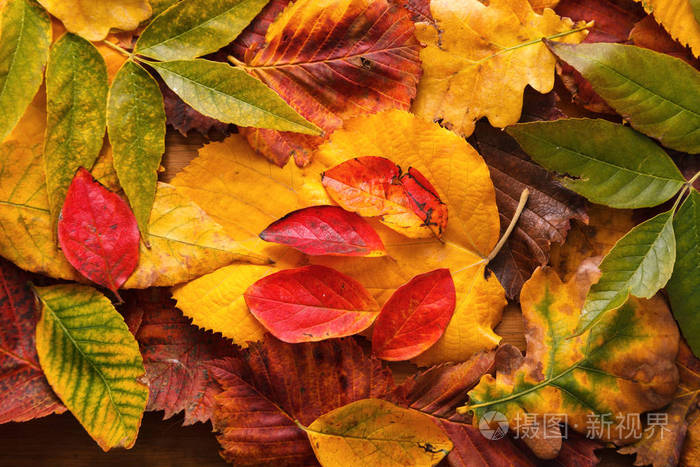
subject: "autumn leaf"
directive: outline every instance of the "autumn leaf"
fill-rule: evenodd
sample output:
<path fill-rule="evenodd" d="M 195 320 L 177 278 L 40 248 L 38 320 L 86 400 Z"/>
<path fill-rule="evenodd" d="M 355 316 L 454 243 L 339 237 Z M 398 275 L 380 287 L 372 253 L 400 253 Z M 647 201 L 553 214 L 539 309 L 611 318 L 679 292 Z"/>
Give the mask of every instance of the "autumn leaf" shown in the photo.
<path fill-rule="evenodd" d="M 63 36 L 52 46 L 46 73 L 47 101 L 47 124 L 44 148 L 44 160 L 47 177 L 47 188 L 52 219 L 52 226 L 56 226 L 66 194 L 76 172 L 81 167 L 92 168 L 103 146 L 106 124 L 106 107 L 108 87 L 108 77 L 105 61 L 96 48 L 89 42 L 78 36 L 68 33 Z"/>
<path fill-rule="evenodd" d="M 692 54 L 688 49 L 672 39 L 670 35 L 655 21 L 653 16 L 648 15 L 635 24 L 629 34 L 629 39 L 634 45 L 682 59 L 697 69 L 700 63 Z"/>
<path fill-rule="evenodd" d="M 384 398 L 393 390 L 393 380 L 389 371 L 382 368 L 379 361 L 368 356 L 352 338 L 291 345 L 269 338 L 260 344 L 256 343 L 236 357 L 216 361 L 210 371 L 223 390 L 217 397 L 213 423 L 223 449 L 222 458 L 239 466 L 269 463 L 293 465 L 298 464 L 315 464 L 315 458 L 306 434 L 293 420 L 307 426 L 323 414 L 357 400 L 372 398 Z"/>
<path fill-rule="evenodd" d="M 475 420 L 479 420 L 487 411 L 496 410 L 506 415 L 511 428 L 518 429 L 517 420 L 528 414 L 566 414 L 569 428 L 579 431 L 585 430 L 587 417 L 593 414 L 637 414 L 663 407 L 672 399 L 678 383 L 678 373 L 673 362 L 678 348 L 678 331 L 668 309 L 660 297 L 644 300 L 632 298 L 624 306 L 608 314 L 593 328 L 581 335 L 571 338 L 589 286 L 599 274 L 589 266 L 584 265 L 577 275 L 564 284 L 551 269 L 538 269 L 524 286 L 520 296 L 528 348 L 522 365 L 512 371 L 497 372 L 496 378 L 486 374 L 469 394 L 468 410 L 474 411 Z M 625 443 L 624 435 L 613 431 L 601 434 L 604 440 Z"/>
<path fill-rule="evenodd" d="M 75 33 L 91 41 L 98 41 L 104 39 L 112 28 L 128 31 L 136 29 L 141 22 L 149 18 L 152 13 L 148 0 L 108 0 L 96 3 L 91 0 L 38 0 L 51 14 L 62 21 L 68 31 Z"/>
<path fill-rule="evenodd" d="M 104 451 L 121 446 L 130 448 L 136 440 L 141 420 L 148 398 L 148 387 L 138 380 L 144 375 L 143 361 L 136 341 L 130 333 L 123 319 L 106 298 L 90 287 L 72 284 L 34 288 L 40 300 L 41 317 L 36 328 L 36 345 L 39 361 L 49 383 L 61 400 Z"/>
<path fill-rule="evenodd" d="M 164 107 L 168 125 L 172 126 L 184 136 L 188 136 L 191 130 L 195 130 L 204 136 L 209 136 L 209 131 L 213 131 L 224 135 L 228 134 L 230 125 L 204 115 L 198 112 L 188 105 L 162 82 L 160 88 L 163 95 Z"/>
<path fill-rule="evenodd" d="M 440 427 L 433 422 L 429 416 L 377 399 L 364 399 L 336 409 L 316 419 L 309 427 L 305 429 L 319 462 L 324 465 L 364 466 L 368 465 L 403 466 L 433 466 L 442 460 L 452 448 L 452 443 Z"/>
<path fill-rule="evenodd" d="M 137 266 L 139 249 L 139 233 L 135 218 L 126 202 L 94 180 L 88 171 L 81 167 L 76 174 L 68 190 L 58 224 L 58 237 L 60 246 L 66 258 L 79 272 L 92 281 L 109 289 L 119 297 L 117 290 L 123 285 Z"/>
<path fill-rule="evenodd" d="M 256 20 L 260 22 L 272 21 L 263 40 L 252 41 L 244 37 L 244 41 L 251 44 L 237 59 L 237 64 L 280 94 L 297 111 L 328 134 L 343 126 L 343 122 L 349 118 L 393 108 L 408 109 L 415 95 L 417 83 L 421 73 L 418 55 L 419 45 L 413 36 L 414 26 L 406 11 L 387 0 L 300 0 L 292 3 L 277 16 L 286 2 L 279 2 Z M 245 129 L 244 134 L 253 147 L 278 165 L 284 165 L 291 155 L 301 167 L 310 161 L 312 151 L 322 142 L 322 138 L 297 135 L 266 130 Z"/>
<path fill-rule="evenodd" d="M 473 136 L 479 151 L 489 167 L 490 173 L 496 192 L 496 199 L 500 216 L 501 236 L 505 232 L 517 208 L 520 195 L 525 188 L 529 189 L 530 195 L 515 227 L 504 247 L 489 265 L 505 289 L 508 297 L 512 299 L 517 297 L 523 284 L 537 267 L 546 265 L 549 261 L 551 248 L 564 242 L 567 237 L 571 221 L 588 222 L 585 206 L 585 200 L 564 188 L 556 181 L 555 176 L 533 162 L 519 147 L 517 143 L 505 133 L 479 122 Z"/>
<path fill-rule="evenodd" d="M 440 197 L 453 214 L 441 242 L 433 238 L 418 241 L 405 238 L 376 223 L 375 228 L 387 249 L 387 256 L 378 258 L 356 258 L 314 257 L 312 262 L 329 266 L 358 280 L 383 304 L 394 290 L 416 275 L 435 269 L 449 267 L 457 289 L 457 306 L 452 320 L 441 340 L 422 356 L 427 364 L 440 361 L 462 361 L 478 350 L 495 347 L 500 339 L 491 329 L 499 320 L 505 302 L 502 289 L 495 277 L 484 278 L 485 259 L 497 242 L 499 226 L 493 188 L 485 163 L 463 139 L 435 124 L 401 111 L 391 111 L 348 121 L 344 130 L 335 131 L 329 142 L 320 148 L 313 163 L 304 169 L 289 166 L 279 168 L 256 156 L 239 136 L 232 136 L 222 143 L 211 144 L 202 149 L 199 157 L 172 180 L 174 185 L 193 200 L 224 227 L 229 235 L 253 251 L 259 252 L 275 260 L 283 251 L 261 241 L 257 236 L 268 224 L 290 211 L 319 204 L 330 204 L 331 200 L 321 182 L 321 173 L 361 154 L 372 154 L 389 159 L 403 167 L 414 167 L 431 180 Z M 237 266 L 227 268 L 228 279 L 221 273 L 217 278 L 219 282 L 228 280 L 235 285 L 218 287 L 216 281 L 208 281 L 212 295 L 240 290 L 235 277 Z M 301 266 L 297 263 L 286 267 Z"/>
<path fill-rule="evenodd" d="M 453 280 L 448 269 L 437 269 L 437 270 L 416 276 L 407 283 L 396 290 L 383 307 L 373 328 L 372 341 L 372 350 L 374 355 L 385 360 L 408 360 L 420 354 L 436 342 L 442 335 L 454 312 L 456 299 Z"/>
<path fill-rule="evenodd" d="M 3 395 L 3 403 L 0 407 L 0 423 L 27 421 L 54 413 L 61 413 L 66 410 L 51 389 L 40 367 L 36 350 L 34 334 L 37 316 L 34 306 L 34 296 L 28 284 L 30 276 L 6 260 L 0 258 L 0 391 Z"/>
<path fill-rule="evenodd" d="M 4 141 L 20 119 L 41 85 L 44 66 L 47 62 L 51 40 L 51 27 L 49 17 L 39 6 L 28 0 L 9 0 L 1 10 L 0 25 L 0 61 L 3 65 L 0 71 L 0 108 L 4 109 L 0 117 L 0 142 Z"/>
<path fill-rule="evenodd" d="M 165 149 L 165 117 L 162 98 L 157 83 L 145 69 L 133 61 L 126 61 L 116 76 L 109 91 L 107 111 L 107 123 L 110 142 L 113 148 L 114 166 L 121 185 L 136 217 L 144 242 L 149 245 L 148 227 L 155 196 L 158 168 Z"/>
<path fill-rule="evenodd" d="M 439 29 L 426 23 L 418 23 L 416 32 L 418 39 L 427 46 L 421 52 L 424 74 L 412 109 L 416 114 L 442 123 L 462 135 L 468 136 L 473 132 L 475 121 L 486 115 L 493 126 L 501 128 L 517 122 L 520 118 L 524 88 L 529 85 L 543 94 L 553 89 L 555 58 L 541 42 L 542 37 L 571 42 L 580 42 L 586 34 L 581 23 L 575 25 L 571 20 L 561 18 L 548 8 L 541 16 L 534 12 L 527 0 L 495 0 L 486 5 L 476 0 L 432 0 L 430 7 Z"/>
<path fill-rule="evenodd" d="M 692 188 L 689 195 L 673 218 L 673 229 L 675 234 L 676 252 L 676 260 L 673 273 L 666 287 L 674 316 L 679 323 L 680 328 L 690 347 L 696 354 L 700 354 L 700 318 L 697 312 L 697 304 L 700 299 L 700 250 L 698 246 L 700 242 L 700 193 Z"/>
<path fill-rule="evenodd" d="M 700 24 L 697 20 L 697 16 L 695 12 L 698 8 L 691 5 L 691 0 L 646 0 L 643 2 L 640 0 L 635 0 L 642 4 L 648 14 L 653 14 L 654 18 L 668 31 L 673 38 L 691 49 L 695 57 L 700 56 Z"/>
<path fill-rule="evenodd" d="M 141 34 L 134 48 L 135 53 L 162 61 L 193 59 L 216 51 L 233 41 L 236 37 L 260 11 L 267 0 L 227 0 L 203 4 L 199 2 L 189 0 L 179 3 L 154 19 Z"/>
<path fill-rule="evenodd" d="M 125 294 L 126 306 L 123 312 L 126 323 L 138 342 L 146 373 L 145 379 L 149 387 L 148 411 L 163 410 L 165 420 L 184 410 L 184 425 L 190 425 L 197 422 L 205 422 L 211 418 L 214 404 L 214 396 L 219 393 L 220 388 L 210 375 L 207 364 L 216 359 L 235 355 L 234 345 L 219 336 L 198 329 L 176 309 L 167 289 L 153 289 Z"/>
<path fill-rule="evenodd" d="M 362 256 L 374 257 L 386 255 L 385 248 L 377 234 L 369 224 L 359 216 L 336 206 L 317 206 L 294 211 L 269 225 L 260 235 L 263 240 L 291 246 L 306 254 L 315 255 Z"/>
<path fill-rule="evenodd" d="M 700 106 L 700 76 L 694 68 L 679 59 L 639 47 L 617 44 L 587 44 L 571 45 L 549 42 L 548 46 L 560 58 L 575 68 L 589 81 L 596 92 L 637 130 L 658 139 L 664 146 L 684 152 L 700 153 L 700 117 L 695 110 Z M 660 75 L 642 72 L 649 69 L 663 69 L 675 78 L 671 81 Z"/>
<path fill-rule="evenodd" d="M 508 128 L 508 132 L 533 159 L 547 169 L 563 175 L 558 178 L 562 185 L 584 196 L 592 202 L 618 208 L 635 208 L 656 206 L 670 199 L 683 185 L 685 179 L 666 152 L 645 136 L 625 126 L 599 119 L 562 119 L 557 121 L 521 123 Z"/>
<path fill-rule="evenodd" d="M 359 333 L 371 325 L 379 313 L 379 306 L 359 282 L 325 266 L 312 265 L 294 269 L 283 270 L 262 278 L 250 286 L 244 294 L 245 300 L 252 314 L 276 337 L 284 342 L 294 343 L 316 341 L 337 337 L 343 337 Z"/>

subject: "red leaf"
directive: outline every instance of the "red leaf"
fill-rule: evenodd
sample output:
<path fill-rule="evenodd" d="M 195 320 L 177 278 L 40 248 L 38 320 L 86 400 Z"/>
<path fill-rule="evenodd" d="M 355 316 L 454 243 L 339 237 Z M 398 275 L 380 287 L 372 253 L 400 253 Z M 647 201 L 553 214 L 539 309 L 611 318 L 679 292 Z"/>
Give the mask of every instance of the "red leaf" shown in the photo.
<path fill-rule="evenodd" d="M 379 306 L 359 282 L 333 269 L 324 266 L 313 265 L 281 271 L 262 278 L 248 288 L 244 295 L 247 304 L 253 314 L 274 336 L 283 341 L 292 343 L 316 341 L 330 338 L 347 336 L 359 333 L 371 325 L 379 313 Z"/>
<path fill-rule="evenodd" d="M 136 220 L 128 205 L 122 198 L 106 189 L 93 178 L 87 170 L 80 168 L 69 187 L 58 224 L 58 236 L 60 245 L 67 259 L 79 272 L 92 281 L 109 289 L 118 295 L 117 290 L 126 281 L 137 265 L 139 252 L 139 233 Z"/>
<path fill-rule="evenodd" d="M 34 296 L 27 284 L 31 276 L 8 261 L 0 258 L 0 392 L 2 403 L 0 407 L 0 423 L 27 421 L 54 413 L 63 413 L 66 409 L 52 391 L 39 364 L 35 346 L 35 327 L 38 316 L 34 306 Z"/>
<path fill-rule="evenodd" d="M 336 206 L 315 206 L 291 212 L 282 218 L 269 225 L 260 235 L 263 240 L 291 246 L 309 255 L 369 256 L 370 257 L 382 256 L 386 254 L 385 248 L 379 236 L 369 224 L 361 217 Z"/>
<path fill-rule="evenodd" d="M 139 343 L 146 371 L 146 379 L 149 386 L 149 399 L 147 407 L 148 411 L 163 410 L 165 419 L 185 410 L 184 426 L 211 419 L 215 395 L 221 390 L 218 384 L 210 376 L 206 365 L 212 360 L 235 355 L 237 350 L 234 345 L 220 336 L 198 329 L 175 307 L 175 301 L 170 298 L 170 289 L 153 289 L 134 292 L 127 295 L 124 316 L 126 322 Z"/>
<path fill-rule="evenodd" d="M 421 220 L 436 236 L 440 237 L 447 224 L 448 216 L 447 207 L 439 198 L 437 191 L 423 175 L 416 169 L 409 167 L 408 172 L 402 176 L 401 180 L 410 205 L 413 211 Z"/>
<path fill-rule="evenodd" d="M 374 355 L 385 360 L 397 361 L 410 359 L 424 352 L 441 337 L 454 312 L 456 301 L 455 287 L 449 269 L 437 269 L 437 270 L 416 276 L 407 283 L 396 290 L 383 307 L 374 327 L 372 339 L 372 347 Z"/>
<path fill-rule="evenodd" d="M 386 398 L 393 390 L 393 379 L 390 372 L 383 368 L 379 361 L 367 355 L 353 339 L 346 339 L 292 345 L 283 343 L 269 337 L 262 343 L 255 343 L 235 357 L 216 362 L 210 370 L 224 391 L 217 396 L 213 422 L 215 430 L 219 431 L 218 439 L 223 448 L 222 456 L 229 462 L 238 465 L 318 465 L 305 432 L 296 425 L 295 419 L 307 426 L 323 414 L 357 400 L 369 398 Z"/>

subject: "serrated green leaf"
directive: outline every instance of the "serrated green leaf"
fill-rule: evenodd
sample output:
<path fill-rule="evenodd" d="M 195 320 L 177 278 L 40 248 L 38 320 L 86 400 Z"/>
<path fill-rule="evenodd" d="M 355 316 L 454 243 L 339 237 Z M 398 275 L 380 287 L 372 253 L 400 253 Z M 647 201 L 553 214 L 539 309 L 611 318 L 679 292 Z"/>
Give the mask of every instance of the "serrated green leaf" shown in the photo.
<path fill-rule="evenodd" d="M 560 178 L 561 183 L 568 188 L 586 197 L 592 202 L 622 209 L 656 206 L 668 200 L 678 191 L 685 181 L 682 175 L 669 156 L 659 146 L 643 135 L 627 127 L 603 120 L 585 119 L 564 119 L 555 121 L 524 123 L 508 127 L 507 131 L 534 160 L 549 170 L 570 176 Z"/>
<path fill-rule="evenodd" d="M 700 355 L 700 202 L 700 193 L 693 189 L 690 194 L 676 214 L 673 222 L 677 249 L 676 262 L 673 274 L 666 287 L 671 304 L 673 313 L 680 326 L 682 332 L 691 348 L 696 355 Z"/>
<path fill-rule="evenodd" d="M 141 35 L 135 46 L 135 53 L 163 61 L 192 59 L 219 50 L 234 40 L 262 9 L 269 0 L 212 0 L 205 2 L 197 0 L 183 0 L 154 19 Z"/>
<path fill-rule="evenodd" d="M 249 127 L 268 128 L 283 131 L 290 131 L 307 134 L 320 134 L 321 130 L 301 116 L 278 95 L 259 80 L 240 69 L 221 63 L 199 59 L 154 63 L 150 63 L 158 72 L 169 87 L 174 91 L 188 104 L 201 113 L 223 122 Z"/>
<path fill-rule="evenodd" d="M 636 226 L 617 242 L 600 264 L 601 278 L 591 288 L 586 298 L 576 332 L 581 333 L 588 329 L 600 320 L 606 312 L 616 309 L 626 302 L 630 294 L 636 297 L 649 298 L 666 285 L 673 271 L 676 257 L 676 244 L 673 226 L 673 210 L 660 214 Z"/>
<path fill-rule="evenodd" d="M 41 85 L 43 70 L 48 58 L 51 35 L 51 26 L 49 15 L 40 7 L 30 0 L 9 0 L 2 11 L 0 30 L 0 110 L 0 143 L 4 140 L 19 120 Z"/>
<path fill-rule="evenodd" d="M 74 34 L 67 33 L 54 44 L 51 50 L 46 74 L 47 104 L 47 125 L 44 149 L 44 161 L 47 178 L 47 187 L 52 218 L 51 224 L 55 227 L 69 186 L 77 170 L 80 166 L 90 169 L 96 161 L 103 144 L 106 122 L 106 107 L 108 87 L 108 79 L 106 65 L 102 56 L 90 42 Z"/>
<path fill-rule="evenodd" d="M 659 140 L 666 147 L 693 154 L 700 153 L 700 73 L 682 60 L 650 50 L 628 45 L 605 43 L 571 45 L 558 42 L 547 42 L 549 48 L 560 58 L 573 67 L 587 79 L 598 94 L 636 129 Z"/>
<path fill-rule="evenodd" d="M 158 168 L 165 149 L 165 126 L 166 120 L 162 95 L 155 79 L 141 66 L 131 61 L 126 61 L 116 76 L 109 92 L 107 112 L 107 123 L 110 142 L 113 148 L 114 168 L 135 215 L 143 238 L 147 239 L 149 219 L 155 195 Z"/>
<path fill-rule="evenodd" d="M 41 316 L 36 329 L 36 344 L 40 365 L 54 391 L 92 437 L 105 451 L 113 447 L 122 446 L 128 448 L 134 445 L 148 398 L 148 387 L 138 380 L 146 374 L 137 341 L 128 329 L 122 317 L 114 308 L 108 299 L 91 287 L 74 284 L 63 284 L 46 287 L 36 287 L 35 290 L 40 300 Z"/>

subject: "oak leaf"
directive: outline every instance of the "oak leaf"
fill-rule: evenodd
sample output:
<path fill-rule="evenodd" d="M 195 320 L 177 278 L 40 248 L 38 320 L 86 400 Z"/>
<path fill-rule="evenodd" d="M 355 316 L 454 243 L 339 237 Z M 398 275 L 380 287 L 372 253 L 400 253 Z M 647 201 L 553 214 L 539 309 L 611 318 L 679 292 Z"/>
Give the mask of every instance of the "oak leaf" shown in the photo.
<path fill-rule="evenodd" d="M 648 13 L 653 15 L 657 22 L 661 24 L 669 33 L 672 37 L 683 45 L 689 47 L 695 57 L 700 56 L 700 24 L 697 20 L 689 0 L 646 0 L 643 2 L 640 0 L 635 0 L 640 3 Z"/>
<path fill-rule="evenodd" d="M 40 4 L 46 8 L 51 14 L 61 20 L 69 32 L 75 33 L 91 41 L 98 41 L 104 39 L 112 28 L 128 31 L 136 29 L 141 22 L 149 18 L 153 12 L 147 0 L 108 0 L 100 2 L 95 2 L 91 0 L 39 0 Z"/>
<path fill-rule="evenodd" d="M 123 312 L 127 325 L 138 341 L 146 372 L 145 379 L 149 387 L 149 399 L 146 411 L 163 410 L 165 420 L 184 410 L 184 426 L 199 422 L 205 422 L 211 418 L 214 404 L 214 397 L 221 390 L 210 374 L 207 364 L 216 359 L 235 355 L 234 345 L 219 336 L 198 329 L 176 309 L 167 289 L 151 289 L 142 291 L 128 292 L 124 296 L 126 303 Z"/>
<path fill-rule="evenodd" d="M 517 122 L 520 118 L 524 89 L 528 84 L 538 91 L 544 93 L 551 91 L 554 84 L 554 67 L 556 60 L 540 40 L 546 37 L 573 43 L 579 42 L 587 35 L 581 28 L 583 24 L 575 24 L 570 20 L 561 18 L 548 8 L 538 16 L 526 0 L 495 0 L 486 5 L 476 0 L 433 0 L 431 10 L 441 32 L 426 23 L 418 23 L 416 32 L 418 39 L 427 46 L 421 52 L 424 73 L 412 110 L 419 115 L 440 122 L 462 135 L 468 136 L 473 132 L 475 121 L 486 115 L 492 125 L 501 128 Z"/>
<path fill-rule="evenodd" d="M 307 426 L 323 414 L 354 401 L 369 398 L 386 398 L 393 389 L 393 379 L 390 372 L 382 367 L 379 361 L 367 355 L 353 338 L 301 344 L 286 344 L 269 337 L 262 343 L 255 343 L 234 357 L 216 361 L 211 366 L 211 373 L 224 390 L 216 398 L 213 424 L 223 449 L 222 458 L 237 465 L 256 465 L 272 463 L 278 465 L 315 465 L 316 461 L 306 434 L 294 421 Z"/>
<path fill-rule="evenodd" d="M 302 115 L 328 133 L 343 126 L 343 122 L 349 118 L 391 108 L 408 109 L 414 96 L 421 71 L 418 55 L 419 45 L 413 36 L 414 26 L 405 10 L 387 0 L 300 0 L 288 5 L 267 29 L 264 42 L 254 42 L 237 58 L 241 66 L 276 91 Z M 313 150 L 323 138 L 259 129 L 247 129 L 243 132 L 253 147 L 278 165 L 284 165 L 292 155 L 299 166 L 309 162 Z M 256 21 L 273 20 L 281 5 L 269 7 Z"/>
<path fill-rule="evenodd" d="M 28 284 L 31 276 L 8 261 L 0 258 L 0 392 L 3 398 L 3 403 L 0 407 L 0 423 L 25 421 L 55 413 L 61 413 L 66 410 L 54 393 L 47 381 L 39 364 L 35 343 L 35 327 L 38 316 L 34 307 L 34 296 Z"/>
<path fill-rule="evenodd" d="M 496 378 L 486 374 L 469 394 L 468 409 L 474 411 L 476 421 L 488 410 L 497 410 L 505 414 L 512 428 L 518 429 L 517 420 L 527 414 L 566 414 L 570 429 L 580 431 L 585 430 L 587 417 L 594 413 L 637 414 L 663 407 L 672 399 L 678 384 L 678 372 L 673 362 L 678 349 L 678 331 L 667 307 L 660 297 L 645 300 L 633 298 L 620 308 L 608 314 L 593 328 L 581 335 L 572 338 L 588 288 L 599 274 L 595 267 L 585 263 L 579 272 L 568 283 L 562 283 L 551 269 L 538 269 L 522 289 L 521 298 L 528 350 L 522 365 L 512 371 L 497 372 Z M 623 434 L 616 433 L 599 433 L 604 440 L 620 443 L 630 442 Z"/>
<path fill-rule="evenodd" d="M 232 136 L 222 143 L 209 144 L 172 182 L 180 191 L 191 198 L 224 227 L 229 235 L 245 246 L 274 260 L 284 253 L 284 249 L 264 243 L 256 236 L 260 230 L 286 213 L 303 207 L 332 203 L 321 182 L 321 172 L 362 154 L 371 154 L 386 158 L 403 167 L 415 167 L 433 183 L 440 197 L 453 214 L 441 242 L 433 238 L 418 241 L 406 238 L 376 223 L 376 229 L 387 249 L 387 256 L 378 258 L 351 258 L 313 257 L 312 262 L 332 267 L 358 280 L 383 304 L 394 290 L 416 275 L 438 268 L 450 267 L 457 292 L 457 308 L 442 338 L 422 356 L 427 364 L 438 361 L 463 361 L 476 351 L 496 346 L 500 338 L 491 329 L 499 321 L 505 301 L 502 288 L 495 277 L 484 278 L 485 259 L 497 242 L 499 227 L 494 191 L 485 162 L 463 139 L 435 124 L 401 111 L 389 111 L 347 121 L 346 128 L 335 132 L 327 143 L 320 148 L 313 163 L 304 169 L 289 166 L 278 168 L 256 156 L 239 136 Z M 213 296 L 222 291 L 211 281 Z M 228 267 L 228 275 L 235 275 L 237 266 Z"/>

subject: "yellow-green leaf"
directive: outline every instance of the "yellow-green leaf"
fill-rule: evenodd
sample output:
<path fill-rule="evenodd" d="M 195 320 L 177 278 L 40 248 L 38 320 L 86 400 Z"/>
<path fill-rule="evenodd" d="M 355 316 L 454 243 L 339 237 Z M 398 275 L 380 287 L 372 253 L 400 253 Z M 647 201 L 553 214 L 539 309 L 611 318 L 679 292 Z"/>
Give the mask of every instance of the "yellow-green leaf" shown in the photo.
<path fill-rule="evenodd" d="M 223 122 L 250 127 L 264 128 L 316 135 L 321 133 L 320 129 L 300 115 L 278 95 L 259 80 L 242 70 L 222 63 L 198 59 L 155 63 L 150 63 L 162 77 L 166 84 L 188 104 L 201 113 Z"/>
<path fill-rule="evenodd" d="M 698 15 L 697 2 L 693 4 L 693 0 L 635 0 L 641 4 L 648 13 L 653 14 L 654 18 L 668 31 L 670 35 L 684 46 L 688 46 L 696 57 L 700 56 L 700 24 L 697 20 Z"/>
<path fill-rule="evenodd" d="M 95 162 L 103 145 L 106 121 L 106 106 L 108 87 L 107 67 L 102 56 L 91 43 L 74 34 L 67 33 L 52 46 L 46 74 L 47 102 L 47 125 L 44 148 L 44 158 L 50 209 L 52 216 L 52 227 L 56 225 L 68 188 L 76 172 L 79 167 L 91 168 Z"/>
<path fill-rule="evenodd" d="M 0 110 L 0 143 L 4 140 L 19 120 L 41 85 L 43 69 L 47 61 L 51 39 L 51 26 L 49 17 L 44 10 L 30 0 L 9 0 L 2 9 L 0 21 Z"/>
<path fill-rule="evenodd" d="M 121 446 L 128 448 L 134 445 L 148 398 L 148 386 L 139 380 L 146 375 L 138 344 L 121 316 L 114 308 L 108 299 L 91 287 L 72 284 L 34 288 L 40 300 L 41 316 L 36 328 L 36 344 L 40 365 L 54 391 L 97 443 L 105 450 Z"/>
<path fill-rule="evenodd" d="M 114 167 L 136 218 L 143 238 L 147 241 L 148 225 L 155 194 L 158 168 L 165 149 L 165 125 L 166 119 L 162 95 L 155 79 L 143 68 L 132 61 L 126 61 L 116 76 L 109 92 L 107 112 L 107 122 L 110 142 L 113 148 Z"/>
<path fill-rule="evenodd" d="M 183 0 L 153 20 L 140 36 L 135 46 L 135 52 L 161 61 L 191 59 L 217 51 L 234 40 L 239 34 L 270 0 L 211 0 L 204 2 L 197 0 Z"/>
<path fill-rule="evenodd" d="M 411 409 L 402 408 L 380 399 L 363 399 L 341 407 L 321 416 L 305 429 L 319 462 L 324 466 L 351 467 L 362 467 L 373 466 L 392 467 L 396 466 L 429 467 L 438 464 L 454 446 L 448 437 L 430 416 Z"/>
<path fill-rule="evenodd" d="M 148 0 L 38 0 L 50 13 L 62 21 L 67 30 L 80 35 L 89 41 L 98 41 L 104 39 L 112 28 L 128 31 L 136 29 L 141 22 L 149 18 L 152 12 Z"/>

